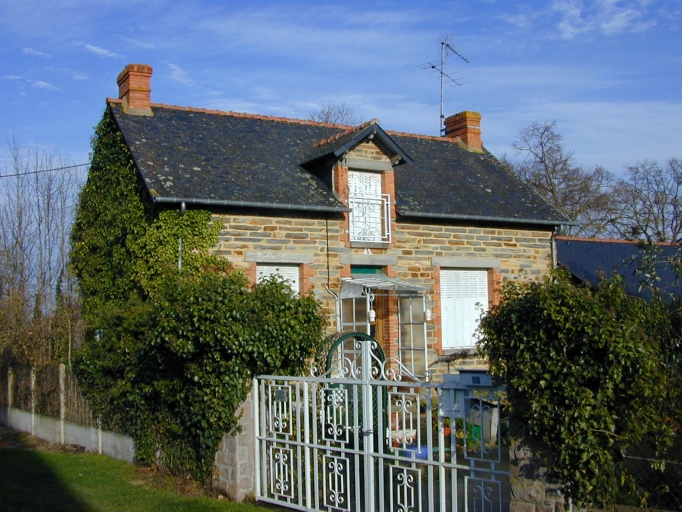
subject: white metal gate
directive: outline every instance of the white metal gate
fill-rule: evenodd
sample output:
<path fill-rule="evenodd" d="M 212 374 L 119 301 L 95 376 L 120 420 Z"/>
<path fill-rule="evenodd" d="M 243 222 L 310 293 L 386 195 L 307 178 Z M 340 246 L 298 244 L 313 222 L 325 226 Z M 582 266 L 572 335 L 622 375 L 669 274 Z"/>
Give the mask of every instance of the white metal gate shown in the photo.
<path fill-rule="evenodd" d="M 508 475 L 508 452 L 501 442 L 500 416 L 502 387 L 492 387 L 485 374 L 446 376 L 444 383 L 415 382 L 400 364 L 393 360 L 381 361 L 377 342 L 365 334 L 355 333 L 351 341 L 357 350 L 345 350 L 327 375 L 320 377 L 261 376 L 255 380 L 257 500 L 302 510 L 341 511 L 508 511 L 509 494 Z"/>

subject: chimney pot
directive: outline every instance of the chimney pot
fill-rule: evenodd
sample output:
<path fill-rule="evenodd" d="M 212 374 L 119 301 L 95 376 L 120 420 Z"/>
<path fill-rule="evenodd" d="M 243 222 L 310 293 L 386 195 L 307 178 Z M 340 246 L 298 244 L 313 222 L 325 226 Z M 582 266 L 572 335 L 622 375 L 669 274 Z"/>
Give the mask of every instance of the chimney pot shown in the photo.
<path fill-rule="evenodd" d="M 481 140 L 481 132 L 480 128 L 481 114 L 477 112 L 469 111 L 464 111 L 445 119 L 445 137 L 456 139 L 457 138 L 471 151 L 482 152 L 483 148 Z"/>
<path fill-rule="evenodd" d="M 118 76 L 117 81 L 119 88 L 119 98 L 123 100 L 123 108 L 126 113 L 134 115 L 152 115 L 151 104 L 151 83 L 152 67 L 145 64 L 134 64 L 130 63 Z"/>

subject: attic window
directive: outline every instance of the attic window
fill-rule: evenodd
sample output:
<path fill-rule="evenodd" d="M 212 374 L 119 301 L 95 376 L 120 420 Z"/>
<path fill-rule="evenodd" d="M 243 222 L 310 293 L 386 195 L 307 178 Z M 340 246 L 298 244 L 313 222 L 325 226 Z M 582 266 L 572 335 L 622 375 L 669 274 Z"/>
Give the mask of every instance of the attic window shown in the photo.
<path fill-rule="evenodd" d="M 390 196 L 382 193 L 382 177 L 381 173 L 374 172 L 348 171 L 348 178 L 350 217 L 350 242 L 369 242 L 390 243 L 391 239 L 390 224 Z"/>

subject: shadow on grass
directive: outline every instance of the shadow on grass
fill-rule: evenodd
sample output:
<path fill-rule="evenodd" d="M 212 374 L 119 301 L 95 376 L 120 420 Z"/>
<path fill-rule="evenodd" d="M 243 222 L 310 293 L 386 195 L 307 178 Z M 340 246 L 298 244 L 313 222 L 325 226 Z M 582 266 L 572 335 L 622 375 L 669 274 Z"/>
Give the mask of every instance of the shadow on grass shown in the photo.
<path fill-rule="evenodd" d="M 26 436 L 3 427 L 0 439 L 0 487 L 0 512 L 8 512 L 37 510 L 44 511 L 57 511 L 88 512 L 92 509 L 78 500 L 62 482 L 41 456 L 41 452 L 30 449 L 25 440 Z M 11 437 L 11 443 L 6 442 Z"/>

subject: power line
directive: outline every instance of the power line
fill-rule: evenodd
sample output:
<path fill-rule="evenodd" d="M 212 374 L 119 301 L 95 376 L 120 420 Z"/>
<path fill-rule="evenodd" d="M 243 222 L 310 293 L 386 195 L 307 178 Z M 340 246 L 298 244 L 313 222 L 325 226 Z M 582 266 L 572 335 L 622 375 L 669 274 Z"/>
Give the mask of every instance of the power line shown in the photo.
<path fill-rule="evenodd" d="M 79 164 L 49 169 L 44 169 L 22 173 L 11 174 L 3 175 L 0 174 L 0 178 L 12 177 L 16 177 L 35 174 L 46 172 L 49 172 L 70 169 L 84 166 L 88 166 L 91 164 L 89 163 Z"/>

